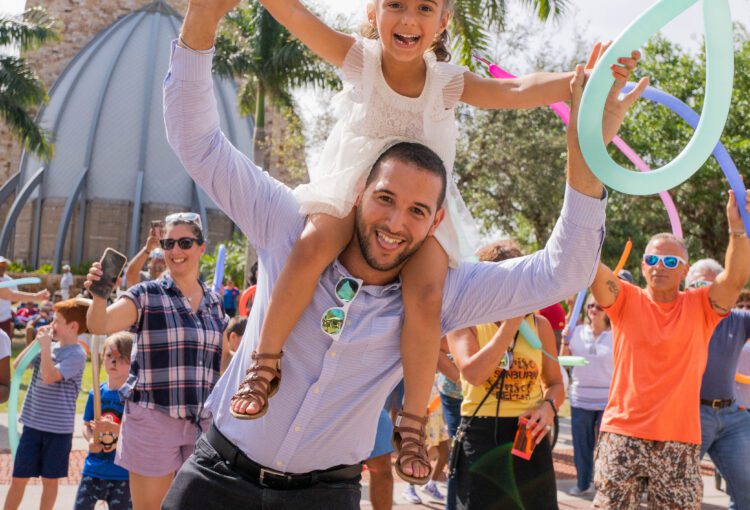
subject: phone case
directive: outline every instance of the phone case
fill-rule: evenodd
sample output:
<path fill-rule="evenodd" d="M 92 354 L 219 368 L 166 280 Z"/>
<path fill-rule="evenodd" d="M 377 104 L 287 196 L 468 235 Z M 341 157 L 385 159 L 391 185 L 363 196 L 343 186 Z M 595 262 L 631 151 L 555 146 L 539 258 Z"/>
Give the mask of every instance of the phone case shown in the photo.
<path fill-rule="evenodd" d="M 521 417 L 519 420 L 519 426 L 516 432 L 511 453 L 526 460 L 530 460 L 535 445 L 530 431 L 527 427 L 528 419 Z"/>
<path fill-rule="evenodd" d="M 100 280 L 92 283 L 90 290 L 93 294 L 103 298 L 108 298 L 115 286 L 118 278 L 128 260 L 124 255 L 111 248 L 107 248 L 104 253 L 100 261 L 103 274 Z"/>

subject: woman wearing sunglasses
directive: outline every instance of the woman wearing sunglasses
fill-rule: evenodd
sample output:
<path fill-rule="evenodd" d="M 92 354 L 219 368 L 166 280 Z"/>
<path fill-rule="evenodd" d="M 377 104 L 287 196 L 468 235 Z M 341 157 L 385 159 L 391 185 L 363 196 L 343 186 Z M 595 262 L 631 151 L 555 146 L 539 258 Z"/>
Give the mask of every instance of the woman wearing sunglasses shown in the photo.
<path fill-rule="evenodd" d="M 586 323 L 574 328 L 570 341 L 567 340 L 568 332 L 567 327 L 563 332 L 563 341 L 560 354 L 580 356 L 588 361 L 587 365 L 573 368 L 569 395 L 571 406 L 572 434 L 574 449 L 574 461 L 577 473 L 577 485 L 568 492 L 572 495 L 579 496 L 593 493 L 593 484 L 594 450 L 603 413 L 607 403 L 609 390 L 613 372 L 612 349 L 613 338 L 609 318 L 591 294 L 586 303 Z"/>
<path fill-rule="evenodd" d="M 95 296 L 87 314 L 92 334 L 108 334 L 129 329 L 137 333 L 130 374 L 123 393 L 127 401 L 115 462 L 129 471 L 133 506 L 135 510 L 159 509 L 175 473 L 192 452 L 194 445 L 202 430 L 206 430 L 210 422 L 204 404 L 220 375 L 222 333 L 228 321 L 221 305 L 220 297 L 209 289 L 199 278 L 199 259 L 205 251 L 205 242 L 199 216 L 194 213 L 180 213 L 167 216 L 160 243 L 164 252 L 168 273 L 157 281 L 144 282 L 132 287 L 117 301 L 108 307 L 103 299 Z M 85 287 L 100 279 L 102 273 L 99 263 L 93 263 Z"/>

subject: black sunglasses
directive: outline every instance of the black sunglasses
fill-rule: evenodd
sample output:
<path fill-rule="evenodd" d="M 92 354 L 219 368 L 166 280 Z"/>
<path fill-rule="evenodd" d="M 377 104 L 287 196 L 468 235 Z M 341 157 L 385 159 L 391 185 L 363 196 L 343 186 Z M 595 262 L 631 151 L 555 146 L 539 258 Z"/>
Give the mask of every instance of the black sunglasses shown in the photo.
<path fill-rule="evenodd" d="M 176 244 L 183 250 L 187 250 L 191 248 L 196 243 L 200 244 L 200 241 L 198 239 L 189 237 L 184 237 L 177 239 L 166 238 L 160 240 L 160 244 L 162 249 L 166 251 L 172 250 Z"/>

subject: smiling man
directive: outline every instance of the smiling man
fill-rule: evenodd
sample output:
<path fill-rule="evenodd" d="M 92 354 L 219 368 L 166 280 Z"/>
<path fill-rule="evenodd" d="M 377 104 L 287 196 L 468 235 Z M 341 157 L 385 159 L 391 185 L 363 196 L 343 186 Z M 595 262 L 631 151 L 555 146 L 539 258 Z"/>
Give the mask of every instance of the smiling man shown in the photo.
<path fill-rule="evenodd" d="M 402 377 L 399 339 L 403 315 L 400 272 L 410 255 L 434 232 L 442 219 L 447 174 L 440 157 L 420 143 L 400 142 L 385 150 L 373 165 L 357 207 L 355 232 L 350 243 L 321 276 L 312 300 L 286 342 L 283 361 L 284 378 L 266 415 L 251 421 L 235 419 L 229 411 L 230 399 L 243 377 L 268 307 L 271 291 L 306 221 L 290 189 L 265 173 L 232 146 L 220 129 L 211 71 L 216 24 L 238 0 L 191 0 L 179 42 L 174 43 L 170 69 L 164 84 L 165 118 L 168 140 L 190 175 L 243 231 L 258 251 L 260 269 L 255 302 L 240 349 L 206 404 L 213 414 L 213 425 L 199 441 L 192 459 L 180 470 L 164 503 L 164 509 L 258 508 L 359 509 L 361 464 L 372 452 L 381 405 Z M 516 316 L 561 300 L 592 281 L 604 233 L 605 191 L 583 161 L 578 144 L 575 119 L 583 87 L 583 69 L 579 66 L 572 87 L 574 100 L 568 137 L 569 153 L 564 206 L 546 248 L 531 255 L 498 263 L 464 263 L 449 271 L 445 284 L 441 317 L 442 332 Z M 604 122 L 606 139 L 612 138 L 639 91 L 618 97 L 628 73 L 624 71 L 609 96 Z M 634 67 L 635 59 L 624 59 L 626 68 Z"/>
<path fill-rule="evenodd" d="M 611 320 L 614 336 L 614 370 L 608 403 L 603 416 L 595 463 L 596 508 L 638 509 L 642 490 L 648 490 L 650 508 L 700 509 L 703 485 L 699 468 L 701 434 L 699 405 L 701 380 L 707 362 L 709 341 L 715 327 L 729 312 L 750 275 L 750 243 L 746 235 L 734 195 L 731 191 L 726 210 L 730 236 L 725 258 L 726 270 L 717 276 L 713 285 L 681 292 L 680 285 L 688 272 L 688 251 L 684 241 L 667 232 L 653 236 L 646 247 L 640 266 L 648 286 L 644 290 L 617 278 L 609 268 L 601 264 L 591 290 L 598 303 L 604 307 Z"/>

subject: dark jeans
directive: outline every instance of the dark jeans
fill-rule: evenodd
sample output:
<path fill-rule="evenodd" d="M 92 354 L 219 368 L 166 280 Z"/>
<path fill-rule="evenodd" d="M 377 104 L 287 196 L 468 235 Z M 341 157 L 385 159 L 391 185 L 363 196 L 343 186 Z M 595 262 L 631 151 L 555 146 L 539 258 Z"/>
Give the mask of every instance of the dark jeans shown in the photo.
<path fill-rule="evenodd" d="M 575 407 L 571 407 L 571 419 L 572 435 L 574 450 L 574 463 L 576 467 L 577 475 L 577 486 L 580 490 L 584 490 L 589 487 L 593 480 L 594 458 L 594 451 L 600 428 L 603 410 L 597 410 L 593 411 Z"/>
<path fill-rule="evenodd" d="M 359 510 L 361 497 L 359 478 L 351 481 L 332 483 L 320 482 L 308 488 L 293 490 L 272 490 L 245 479 L 231 468 L 231 464 L 220 456 L 202 436 L 196 444 L 194 453 L 179 471 L 162 504 L 162 510 L 223 510 L 229 508 L 241 508 L 245 510 L 285 510 L 289 509 L 316 510 Z"/>
<path fill-rule="evenodd" d="M 460 410 L 462 399 L 457 399 L 440 393 L 441 402 L 443 411 L 443 417 L 447 427 L 450 437 L 453 438 L 460 423 L 461 417 Z M 450 476 L 447 486 L 447 493 L 445 510 L 456 510 L 456 494 L 455 479 Z"/>
<path fill-rule="evenodd" d="M 456 472 L 457 494 L 457 508 L 463 510 L 508 510 L 515 509 L 538 510 L 558 510 L 556 482 L 551 450 L 549 440 L 544 440 L 535 447 L 530 460 L 525 460 L 510 453 L 511 447 L 518 425 L 518 418 L 497 418 L 497 436 L 495 436 L 495 417 L 490 418 L 475 418 L 466 433 L 461 454 L 458 459 Z"/>

